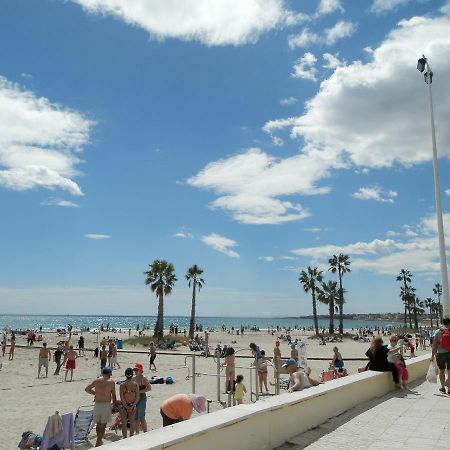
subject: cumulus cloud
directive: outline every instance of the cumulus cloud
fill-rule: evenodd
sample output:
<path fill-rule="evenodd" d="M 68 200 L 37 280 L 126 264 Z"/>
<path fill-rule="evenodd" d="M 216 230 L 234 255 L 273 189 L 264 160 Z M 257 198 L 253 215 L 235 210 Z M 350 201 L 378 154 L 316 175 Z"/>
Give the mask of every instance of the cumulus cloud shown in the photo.
<path fill-rule="evenodd" d="M 325 62 L 326 63 L 322 66 L 325 68 L 332 69 L 334 69 L 346 64 L 338 58 L 338 54 L 323 53 L 322 57 Z"/>
<path fill-rule="evenodd" d="M 320 0 L 320 2 L 317 9 L 316 15 L 319 16 L 325 15 L 338 11 L 342 13 L 344 12 L 344 8 L 343 8 L 341 0 Z"/>
<path fill-rule="evenodd" d="M 379 202 L 390 203 L 394 203 L 394 198 L 398 196 L 397 192 L 391 190 L 387 191 L 383 191 L 382 187 L 376 186 L 369 187 L 362 187 L 356 192 L 352 194 L 353 197 L 360 200 L 373 200 Z"/>
<path fill-rule="evenodd" d="M 307 52 L 300 58 L 296 62 L 293 67 L 293 71 L 290 75 L 295 78 L 299 78 L 308 79 L 312 81 L 317 81 L 316 74 L 317 76 L 317 69 L 315 68 L 315 64 L 317 60 L 314 54 Z"/>
<path fill-rule="evenodd" d="M 225 254 L 230 257 L 235 258 L 239 258 L 239 254 L 230 248 L 238 246 L 237 242 L 233 240 L 220 235 L 216 233 L 212 233 L 208 235 L 202 236 L 201 241 L 212 248 L 217 251 Z"/>
<path fill-rule="evenodd" d="M 390 11 L 391 11 L 401 6 L 403 6 L 412 1 L 410 0 L 374 0 L 370 9 L 372 12 L 379 13 Z"/>
<path fill-rule="evenodd" d="M 327 177 L 330 170 L 330 164 L 335 164 L 334 159 L 324 152 L 312 150 L 283 159 L 273 157 L 257 148 L 247 150 L 243 153 L 213 162 L 209 164 L 197 174 L 186 181 L 189 185 L 199 188 L 213 190 L 220 196 L 209 205 L 214 209 L 220 209 L 230 212 L 235 220 L 241 223 L 252 224 L 275 224 L 299 220 L 309 217 L 310 213 L 299 204 L 281 198 L 298 194 L 307 195 L 323 194 L 329 192 L 329 187 L 316 186 L 317 179 Z"/>
<path fill-rule="evenodd" d="M 66 200 L 57 198 L 49 198 L 49 199 L 42 201 L 41 204 L 43 206 L 57 206 L 62 207 L 77 208 L 80 206 L 79 205 L 71 201 Z"/>
<path fill-rule="evenodd" d="M 91 234 L 85 234 L 84 237 L 88 239 L 97 240 L 101 240 L 110 239 L 112 236 L 105 234 L 89 233 Z"/>
<path fill-rule="evenodd" d="M 10 189 L 19 191 L 38 188 L 55 189 L 62 189 L 74 195 L 83 195 L 80 187 L 72 178 L 78 175 L 77 165 L 81 162 L 80 153 L 84 146 L 88 144 L 90 132 L 93 123 L 79 113 L 52 103 L 47 99 L 37 97 L 33 92 L 24 90 L 17 85 L 0 76 L 0 186 Z"/>
<path fill-rule="evenodd" d="M 284 0 L 214 0 L 213 4 L 207 0 L 71 0 L 82 6 L 85 11 L 92 14 L 111 15 L 127 23 L 144 29 L 157 39 L 172 38 L 198 41 L 209 46 L 226 45 L 238 45 L 256 42 L 261 34 L 277 27 L 293 25 L 308 19 L 304 14 L 292 12 L 285 8 Z"/>
<path fill-rule="evenodd" d="M 404 241 L 389 239 L 382 240 L 376 239 L 369 242 L 359 242 L 341 245 L 328 244 L 323 246 L 295 249 L 290 252 L 296 256 L 309 258 L 315 263 L 323 263 L 333 254 L 341 253 L 348 254 L 352 257 L 352 268 L 366 270 L 380 274 L 394 275 L 398 273 L 400 269 L 405 267 L 414 272 L 426 273 L 439 271 L 439 249 L 437 235 L 437 229 L 435 215 L 422 217 L 416 228 L 420 231 Z M 447 232 L 446 241 L 448 245 L 450 234 L 450 214 L 444 214 L 444 228 Z"/>
<path fill-rule="evenodd" d="M 348 21 L 338 21 L 333 27 L 325 29 L 322 34 L 317 33 L 312 31 L 306 27 L 298 35 L 292 35 L 288 37 L 288 44 L 291 49 L 294 49 L 300 47 L 306 47 L 319 44 L 332 46 L 338 41 L 344 38 L 349 37 L 356 31 L 356 25 Z"/>
<path fill-rule="evenodd" d="M 296 97 L 291 96 L 280 100 L 280 105 L 283 106 L 289 106 L 294 104 L 298 101 Z"/>
<path fill-rule="evenodd" d="M 397 163 L 407 166 L 423 163 L 431 159 L 426 87 L 416 68 L 417 57 L 423 52 L 433 61 L 439 61 L 439 70 L 435 66 L 435 79 L 440 81 L 433 84 L 435 99 L 435 116 L 438 122 L 437 135 L 441 155 L 450 156 L 450 128 L 438 125 L 447 123 L 450 118 L 450 103 L 442 101 L 450 90 L 450 61 L 447 56 L 450 51 L 448 32 L 450 28 L 450 18 L 445 16 L 435 17 L 416 17 L 401 22 L 371 54 L 368 62 L 355 61 L 342 67 L 336 68 L 329 78 L 323 81 L 317 94 L 306 103 L 305 113 L 301 116 L 269 121 L 263 128 L 271 134 L 290 127 L 292 138 L 301 138 L 307 146 L 335 152 L 338 161 L 344 159 L 357 169 L 390 167 Z"/>

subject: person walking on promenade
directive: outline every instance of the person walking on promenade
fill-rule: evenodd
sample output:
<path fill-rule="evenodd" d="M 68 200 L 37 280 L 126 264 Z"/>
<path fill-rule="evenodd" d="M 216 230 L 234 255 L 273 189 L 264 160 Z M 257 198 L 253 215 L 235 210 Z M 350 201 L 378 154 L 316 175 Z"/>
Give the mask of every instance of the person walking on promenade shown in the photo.
<path fill-rule="evenodd" d="M 97 437 L 95 446 L 98 447 L 102 445 L 107 423 L 111 420 L 112 412 L 112 407 L 117 405 L 115 382 L 111 379 L 112 369 L 106 366 L 102 371 L 102 376 L 94 381 L 85 388 L 85 391 L 89 394 L 94 396 L 94 410 L 93 421 L 96 425 L 96 431 Z"/>
<path fill-rule="evenodd" d="M 144 433 L 148 430 L 145 415 L 146 417 L 147 392 L 151 390 L 151 386 L 149 381 L 143 374 L 144 369 L 142 363 L 136 363 L 133 369 L 135 375 L 133 379 L 137 384 L 139 388 L 139 398 L 138 402 L 136 406 L 136 414 L 135 419 L 136 421 L 135 434 L 139 434 L 140 428 Z"/>
<path fill-rule="evenodd" d="M 45 376 L 47 379 L 48 375 L 49 362 L 51 359 L 51 352 L 49 348 L 48 349 L 47 344 L 48 343 L 44 342 L 42 347 L 39 352 L 38 367 L 38 378 L 40 378 L 41 368 L 44 367 L 46 372 Z"/>
<path fill-rule="evenodd" d="M 447 392 L 450 396 L 450 317 L 444 317 L 442 321 L 442 325 L 434 334 L 433 339 L 431 361 L 436 359 L 436 363 L 439 369 L 439 377 L 441 386 L 439 391 L 446 394 L 445 383 L 445 372 L 447 369 Z"/>
<path fill-rule="evenodd" d="M 192 414 L 194 408 L 199 413 L 206 412 L 206 399 L 203 395 L 195 394 L 177 394 L 161 402 L 160 411 L 163 421 L 163 427 L 171 425 L 190 419 Z"/>
<path fill-rule="evenodd" d="M 397 369 L 393 363 L 388 362 L 387 358 L 389 353 L 388 347 L 383 345 L 383 341 L 381 337 L 377 337 L 372 339 L 371 345 L 365 354 L 369 358 L 368 369 L 370 370 L 384 372 L 391 372 L 396 387 L 401 388 L 398 374 Z"/>

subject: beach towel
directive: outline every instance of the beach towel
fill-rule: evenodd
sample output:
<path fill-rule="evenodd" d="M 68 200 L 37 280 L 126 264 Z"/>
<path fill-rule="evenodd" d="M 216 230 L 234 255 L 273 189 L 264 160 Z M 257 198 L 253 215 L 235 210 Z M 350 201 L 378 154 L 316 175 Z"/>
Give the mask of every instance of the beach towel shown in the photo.
<path fill-rule="evenodd" d="M 62 424 L 62 430 L 56 435 L 50 438 L 50 417 L 47 422 L 42 439 L 40 450 L 48 450 L 56 444 L 58 447 L 66 449 L 74 449 L 74 418 L 72 413 L 68 413 L 60 416 Z"/>
<path fill-rule="evenodd" d="M 59 414 L 59 412 L 55 412 L 55 414 L 51 416 L 49 416 L 48 420 L 49 430 L 49 434 L 50 438 L 52 438 L 61 432 L 63 427 L 62 426 L 62 420 Z"/>
<path fill-rule="evenodd" d="M 307 370 L 308 366 L 307 357 L 306 353 L 307 353 L 306 345 L 303 341 L 299 341 L 297 345 L 297 349 L 299 357 L 298 363 L 298 367 L 300 367 Z"/>

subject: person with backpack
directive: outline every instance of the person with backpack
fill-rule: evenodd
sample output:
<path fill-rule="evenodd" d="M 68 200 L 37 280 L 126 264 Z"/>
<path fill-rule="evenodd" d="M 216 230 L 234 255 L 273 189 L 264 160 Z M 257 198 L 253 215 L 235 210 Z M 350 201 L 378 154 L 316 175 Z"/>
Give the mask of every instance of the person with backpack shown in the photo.
<path fill-rule="evenodd" d="M 439 369 L 439 377 L 441 385 L 440 392 L 445 394 L 446 393 L 450 395 L 450 317 L 444 317 L 442 321 L 442 326 L 435 333 L 433 337 L 432 353 L 431 360 L 436 359 L 436 363 Z M 447 388 L 449 390 L 446 392 L 445 385 L 445 370 L 449 371 L 448 372 Z"/>

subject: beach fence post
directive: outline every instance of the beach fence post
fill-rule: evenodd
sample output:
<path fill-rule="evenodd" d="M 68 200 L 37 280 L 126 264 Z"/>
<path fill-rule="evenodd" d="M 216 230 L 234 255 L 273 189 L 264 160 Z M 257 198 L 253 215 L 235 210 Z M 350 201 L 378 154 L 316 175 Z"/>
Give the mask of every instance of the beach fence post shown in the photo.
<path fill-rule="evenodd" d="M 192 356 L 192 393 L 196 394 L 196 356 L 194 353 Z"/>
<path fill-rule="evenodd" d="M 274 370 L 276 371 L 276 378 L 275 376 L 276 382 L 275 391 L 276 395 L 279 395 L 280 393 L 280 372 L 277 367 L 274 366 Z"/>
<path fill-rule="evenodd" d="M 259 395 L 258 370 L 259 365 L 258 364 L 258 358 L 256 354 L 255 357 L 255 397 L 257 402 L 259 399 Z"/>
<path fill-rule="evenodd" d="M 217 355 L 217 398 L 218 402 L 221 402 L 220 382 L 220 355 Z"/>

